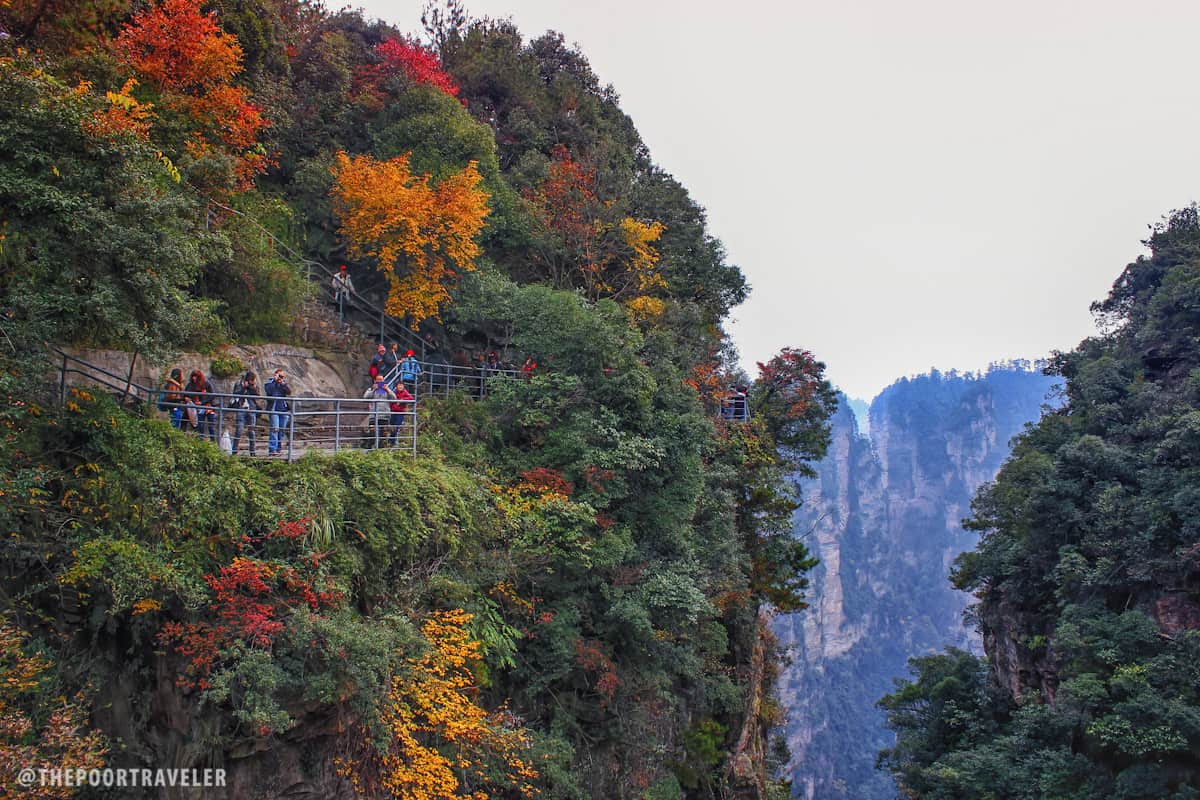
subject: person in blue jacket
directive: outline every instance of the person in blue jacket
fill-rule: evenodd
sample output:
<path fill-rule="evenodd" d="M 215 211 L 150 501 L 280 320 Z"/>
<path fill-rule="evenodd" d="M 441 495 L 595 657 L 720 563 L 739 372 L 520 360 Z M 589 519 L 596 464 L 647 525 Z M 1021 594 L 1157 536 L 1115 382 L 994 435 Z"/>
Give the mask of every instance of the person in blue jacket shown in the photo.
<path fill-rule="evenodd" d="M 268 398 L 267 407 L 270 417 L 270 428 L 268 444 L 268 454 L 272 455 L 280 453 L 281 445 L 282 431 L 287 427 L 290 408 L 287 398 L 291 396 L 291 388 L 287 382 L 284 370 L 276 369 L 272 378 L 263 387 Z"/>
<path fill-rule="evenodd" d="M 409 349 L 405 354 L 405 356 L 400 362 L 400 379 L 404 387 L 415 397 L 417 390 L 417 384 L 423 372 L 423 368 L 420 362 L 416 358 L 413 350 Z"/>

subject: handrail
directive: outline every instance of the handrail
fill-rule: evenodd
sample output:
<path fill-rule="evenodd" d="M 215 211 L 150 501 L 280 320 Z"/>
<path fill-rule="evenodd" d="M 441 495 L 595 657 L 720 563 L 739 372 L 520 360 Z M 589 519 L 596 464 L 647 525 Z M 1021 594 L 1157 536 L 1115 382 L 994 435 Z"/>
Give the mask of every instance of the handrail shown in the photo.
<path fill-rule="evenodd" d="M 348 295 L 353 304 L 360 310 L 372 317 L 378 316 L 380 320 L 380 340 L 384 340 L 384 326 L 386 320 L 391 338 L 397 340 L 406 339 L 406 348 L 419 348 L 423 359 L 427 355 L 425 342 L 406 325 L 382 308 L 367 300 L 354 289 Z M 324 273 L 327 282 L 321 285 L 324 296 L 333 297 L 333 292 L 328 283 L 337 273 L 334 269 L 323 263 L 306 257 L 289 246 L 249 214 L 209 198 L 205 198 L 210 204 L 246 219 L 268 237 L 271 242 L 292 255 L 307 267 L 316 267 Z M 312 282 L 310 269 L 308 281 Z"/>
<path fill-rule="evenodd" d="M 463 389 L 477 400 L 486 396 L 488 383 L 495 377 L 513 381 L 521 376 L 521 371 L 511 368 L 499 368 L 485 367 L 481 371 L 478 366 L 463 366 L 417 360 L 422 369 L 419 380 L 410 386 L 414 397 L 419 397 L 422 388 L 427 388 L 432 396 L 449 396 L 454 390 Z M 401 365 L 398 363 L 385 374 L 385 383 L 394 387 L 401 379 Z"/>
<path fill-rule="evenodd" d="M 68 375 L 73 375 L 127 397 L 131 394 L 140 406 L 135 412 L 146 416 L 146 409 L 152 407 L 165 412 L 175 427 L 182 429 L 185 416 L 197 434 L 216 443 L 229 437 L 231 447 L 235 452 L 245 430 L 251 455 L 257 455 L 255 430 L 262 416 L 268 420 L 267 455 L 280 455 L 291 461 L 308 450 L 331 450 L 335 452 L 349 448 L 400 446 L 400 434 L 404 434 L 403 448 L 417 454 L 418 404 L 416 400 L 390 400 L 371 397 L 293 396 L 283 398 L 266 395 L 245 395 L 228 392 L 193 392 L 183 388 L 169 392 L 182 400 L 168 400 L 166 389 L 151 389 L 56 348 L 63 359 L 59 380 L 60 401 L 66 401 Z M 287 403 L 286 411 L 273 408 L 278 400 Z M 227 418 L 233 422 L 233 433 L 226 426 Z M 392 402 L 399 404 L 400 411 L 392 411 Z M 253 408 L 241 407 L 244 402 L 253 403 Z M 297 434 L 297 420 L 302 420 Z"/>
<path fill-rule="evenodd" d="M 427 355 L 425 341 L 400 320 L 389 314 L 385 310 L 366 299 L 356 290 L 352 289 L 347 295 L 351 306 L 373 318 L 377 317 L 380 321 L 379 339 L 382 341 L 388 338 L 397 341 L 403 341 L 406 348 L 418 350 L 423 358 Z M 337 273 L 326 265 L 319 262 L 303 259 L 307 266 L 317 266 L 330 280 Z M 333 291 L 329 283 L 324 283 L 322 290 L 324 296 L 333 299 Z"/>

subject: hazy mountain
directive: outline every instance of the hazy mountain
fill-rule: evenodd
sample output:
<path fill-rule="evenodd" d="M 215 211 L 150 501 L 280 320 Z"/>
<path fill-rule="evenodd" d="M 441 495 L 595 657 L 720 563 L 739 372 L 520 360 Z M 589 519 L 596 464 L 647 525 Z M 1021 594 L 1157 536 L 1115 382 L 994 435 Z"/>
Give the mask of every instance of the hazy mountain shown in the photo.
<path fill-rule="evenodd" d="M 805 537 L 822 562 L 813 572 L 810 609 L 778 618 L 775 628 L 783 644 L 793 646 L 793 661 L 780 678 L 780 695 L 786 707 L 794 795 L 811 800 L 894 798 L 891 777 L 874 769 L 875 753 L 892 742 L 875 702 L 893 687 L 893 678 L 905 676 L 907 659 L 952 645 L 978 650 L 978 635 L 961 621 L 968 597 L 950 587 L 947 577 L 953 558 L 975 544 L 975 536 L 959 526 L 977 486 L 992 479 L 1008 453 L 1010 439 L 1038 415 L 1053 381 L 1027 362 L 994 366 L 985 374 L 932 373 L 895 382 L 872 401 L 869 411 L 869 437 L 860 431 L 852 402 L 844 399 L 834 419 L 832 444 L 814 479 L 804 483 L 805 504 L 795 515 L 795 535 Z"/>

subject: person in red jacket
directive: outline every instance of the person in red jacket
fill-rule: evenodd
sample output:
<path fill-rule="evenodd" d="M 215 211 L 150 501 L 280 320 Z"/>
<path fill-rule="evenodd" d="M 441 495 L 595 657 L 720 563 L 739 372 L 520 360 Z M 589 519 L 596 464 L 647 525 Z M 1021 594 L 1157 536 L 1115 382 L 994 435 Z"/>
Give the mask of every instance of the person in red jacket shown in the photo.
<path fill-rule="evenodd" d="M 386 359 L 387 351 L 385 346 L 382 342 L 377 345 L 377 352 L 372 358 L 369 367 L 369 374 L 372 381 L 378 376 L 384 375 L 384 364 Z"/>
<path fill-rule="evenodd" d="M 202 438 L 207 438 L 214 442 L 217 442 L 216 405 L 217 401 L 212 395 L 216 392 L 200 370 L 194 370 L 189 377 L 189 381 L 184 390 L 184 396 L 189 404 L 188 415 Z"/>
<path fill-rule="evenodd" d="M 406 414 L 415 413 L 415 397 L 401 384 L 397 384 L 394 394 L 395 398 L 390 404 L 390 425 L 391 429 L 390 436 L 390 444 L 394 447 L 398 446 L 399 435 L 404 424 Z"/>

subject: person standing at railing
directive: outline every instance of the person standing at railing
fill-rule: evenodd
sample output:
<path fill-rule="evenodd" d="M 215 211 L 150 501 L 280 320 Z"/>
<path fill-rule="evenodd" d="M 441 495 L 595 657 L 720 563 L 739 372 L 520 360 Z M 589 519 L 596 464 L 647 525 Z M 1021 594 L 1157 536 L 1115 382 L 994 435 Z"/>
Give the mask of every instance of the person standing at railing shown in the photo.
<path fill-rule="evenodd" d="M 339 321 L 344 320 L 344 310 L 345 304 L 349 299 L 354 290 L 351 278 L 346 267 L 344 264 L 340 266 L 339 272 L 334 275 L 331 280 L 331 284 L 333 295 L 333 301 L 339 312 Z"/>
<path fill-rule="evenodd" d="M 537 365 L 532 356 L 528 356 L 520 369 L 520 377 L 524 380 L 529 381 L 533 376 L 533 374 L 537 367 Z"/>
<path fill-rule="evenodd" d="M 182 424 L 185 402 L 182 394 L 183 386 L 181 369 L 173 368 L 164 382 L 159 405 L 160 410 L 168 412 L 173 427 L 180 429 Z"/>
<path fill-rule="evenodd" d="M 483 353 L 477 353 L 474 360 L 473 367 L 475 374 L 475 391 L 476 399 L 481 399 L 485 396 L 487 388 L 487 380 L 489 376 L 489 369 Z"/>
<path fill-rule="evenodd" d="M 411 412 L 415 413 L 415 399 L 402 385 L 397 387 L 394 393 L 395 400 L 390 404 L 391 415 L 390 420 L 391 426 L 390 443 L 393 448 L 398 445 L 399 435 L 404 425 L 405 414 Z"/>
<path fill-rule="evenodd" d="M 400 379 L 405 389 L 415 397 L 417 390 L 417 383 L 423 372 L 422 364 L 416 358 L 413 350 L 406 350 L 404 359 L 400 363 Z"/>
<path fill-rule="evenodd" d="M 371 359 L 368 370 L 369 375 L 372 381 L 379 375 L 385 375 L 384 366 L 387 351 L 384 344 L 381 341 L 377 346 L 376 353 Z"/>
<path fill-rule="evenodd" d="M 376 374 L 374 378 L 373 385 L 364 393 L 363 398 L 373 400 L 370 406 L 370 418 L 375 430 L 376 444 L 385 438 L 382 426 L 391 422 L 391 403 L 396 400 L 396 395 L 387 384 L 383 374 Z"/>
<path fill-rule="evenodd" d="M 402 359 L 399 349 L 399 343 L 392 341 L 389 351 L 385 354 L 382 369 L 382 374 L 386 376 L 390 374 L 398 365 Z"/>
<path fill-rule="evenodd" d="M 283 431 L 288 425 L 290 408 L 287 398 L 291 396 L 291 388 L 287 382 L 284 370 L 276 369 L 272 379 L 265 384 L 265 393 L 268 398 L 267 403 L 267 410 L 269 414 L 270 426 L 268 446 L 268 455 L 278 454 L 281 450 L 281 440 Z"/>
<path fill-rule="evenodd" d="M 189 377 L 189 381 L 184 390 L 184 395 L 190 405 L 188 411 L 189 417 L 202 438 L 207 438 L 215 443 L 217 441 L 216 406 L 217 401 L 214 396 L 215 390 L 200 370 L 194 370 Z"/>
<path fill-rule="evenodd" d="M 262 394 L 254 371 L 247 371 L 241 380 L 232 389 L 233 398 L 230 407 L 236 410 L 235 430 L 231 446 L 231 453 L 236 456 L 243 431 L 247 433 L 249 452 L 251 456 L 255 456 L 257 411 L 261 409 L 259 398 Z"/>

